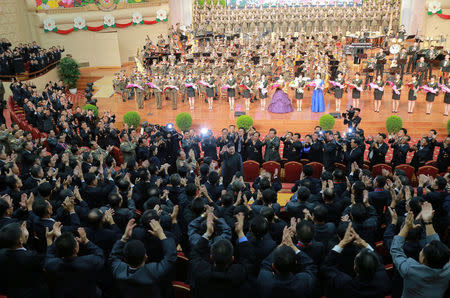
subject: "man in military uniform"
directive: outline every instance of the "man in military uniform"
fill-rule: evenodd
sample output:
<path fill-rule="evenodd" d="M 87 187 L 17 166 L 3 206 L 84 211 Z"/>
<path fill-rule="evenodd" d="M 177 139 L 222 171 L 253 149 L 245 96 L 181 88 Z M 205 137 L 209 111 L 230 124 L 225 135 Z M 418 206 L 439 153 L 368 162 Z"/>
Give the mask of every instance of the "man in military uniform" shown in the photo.
<path fill-rule="evenodd" d="M 426 78 L 427 67 L 428 67 L 424 57 L 422 56 L 419 60 L 419 61 L 416 65 L 416 71 L 418 74 L 419 79 L 418 79 L 420 87 L 421 85 L 422 87 L 424 77 Z"/>
<path fill-rule="evenodd" d="M 384 67 L 386 55 L 384 54 L 383 49 L 380 49 L 378 53 L 377 52 L 375 59 L 376 57 L 376 68 L 375 66 L 376 72 L 376 76 L 381 75 L 381 77 L 383 77 L 384 71 Z"/>
<path fill-rule="evenodd" d="M 427 61 L 428 72 L 429 74 L 429 79 L 431 79 L 432 73 L 432 61 L 435 60 L 438 55 L 438 53 L 435 49 L 434 46 L 431 46 L 426 52 L 425 57 Z"/>
<path fill-rule="evenodd" d="M 401 78 L 402 81 L 403 79 L 403 77 L 406 63 L 407 59 L 407 53 L 405 48 L 402 48 L 400 52 L 398 53 L 396 58 L 401 69 L 401 74 L 400 72 Z"/>
<path fill-rule="evenodd" d="M 415 68 L 416 68 L 417 54 L 419 50 L 419 46 L 418 42 L 415 42 L 414 45 L 409 47 L 407 55 L 408 54 L 410 57 L 408 62 L 407 71 L 408 72 L 414 72 Z"/>
<path fill-rule="evenodd" d="M 135 80 L 135 84 L 139 86 L 135 88 L 137 103 L 138 103 L 138 107 L 139 109 L 143 109 L 143 105 L 144 87 L 143 89 L 144 84 L 142 79 L 141 76 L 138 76 L 136 82 Z"/>
<path fill-rule="evenodd" d="M 155 98 L 157 109 L 161 109 L 161 97 L 162 93 L 163 83 L 160 76 L 156 76 L 152 83 L 157 87 L 153 88 L 153 91 Z"/>
<path fill-rule="evenodd" d="M 172 105 L 172 109 L 175 110 L 177 109 L 177 90 L 173 88 L 174 89 L 169 89 L 165 92 L 168 92 L 169 99 L 171 100 Z M 168 85 L 177 86 L 177 82 L 174 76 L 172 75 L 171 75 L 167 83 Z"/>
<path fill-rule="evenodd" d="M 442 77 L 440 78 L 441 82 L 442 83 L 440 84 L 445 83 L 445 79 L 449 77 L 450 67 L 450 55 L 448 54 L 446 54 L 444 60 L 441 61 L 440 66 Z M 0 92 L 1 90 L 1 85 L 0 87 Z M 0 97 L 1 99 L 1 95 Z"/>
<path fill-rule="evenodd" d="M 364 90 L 368 89 L 367 88 L 367 84 L 373 82 L 374 76 L 374 71 L 376 64 L 375 66 L 374 58 L 369 58 L 366 67 L 366 77 L 364 85 Z"/>

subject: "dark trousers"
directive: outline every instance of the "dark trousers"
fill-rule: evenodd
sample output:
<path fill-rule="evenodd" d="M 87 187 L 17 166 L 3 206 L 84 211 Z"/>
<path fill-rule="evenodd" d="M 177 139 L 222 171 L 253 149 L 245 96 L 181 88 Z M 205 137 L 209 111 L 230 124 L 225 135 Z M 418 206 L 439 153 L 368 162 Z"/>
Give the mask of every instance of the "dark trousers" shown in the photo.
<path fill-rule="evenodd" d="M 403 77 L 405 68 L 405 64 L 401 64 L 399 65 L 401 69 L 401 71 L 400 76 L 401 74 L 401 78 L 403 81 Z"/>
<path fill-rule="evenodd" d="M 378 64 L 380 65 L 376 65 L 375 70 L 376 68 L 376 76 L 381 75 L 383 78 L 384 68 L 384 64 Z"/>
<path fill-rule="evenodd" d="M 432 73 L 432 62 L 430 61 L 427 65 L 429 76 L 428 75 L 429 79 L 431 79 Z"/>
<path fill-rule="evenodd" d="M 368 89 L 367 88 L 367 84 L 371 83 L 373 82 L 373 78 L 374 78 L 372 74 L 371 73 L 367 73 L 366 76 L 364 86 L 364 90 Z"/>
<path fill-rule="evenodd" d="M 408 61 L 407 70 L 407 72 L 414 71 L 415 67 L 416 67 L 416 63 L 417 57 L 416 55 L 411 55 Z"/>

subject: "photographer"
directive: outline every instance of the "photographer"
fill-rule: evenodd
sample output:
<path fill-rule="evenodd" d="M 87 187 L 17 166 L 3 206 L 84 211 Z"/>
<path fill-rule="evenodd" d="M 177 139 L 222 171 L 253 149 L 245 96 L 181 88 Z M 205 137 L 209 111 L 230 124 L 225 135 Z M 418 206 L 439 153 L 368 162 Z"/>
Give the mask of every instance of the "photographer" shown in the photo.
<path fill-rule="evenodd" d="M 349 107 L 351 108 L 347 110 L 347 113 L 342 113 L 342 117 L 344 117 L 344 125 L 348 125 L 349 131 L 350 129 L 354 130 L 357 130 L 360 123 L 362 119 L 359 116 L 361 110 L 358 108 Z"/>
<path fill-rule="evenodd" d="M 217 160 L 217 144 L 211 130 L 208 130 L 206 134 L 204 136 L 202 133 L 201 148 L 204 153 L 204 157 L 207 158 L 207 157 L 212 159 L 213 160 Z"/>

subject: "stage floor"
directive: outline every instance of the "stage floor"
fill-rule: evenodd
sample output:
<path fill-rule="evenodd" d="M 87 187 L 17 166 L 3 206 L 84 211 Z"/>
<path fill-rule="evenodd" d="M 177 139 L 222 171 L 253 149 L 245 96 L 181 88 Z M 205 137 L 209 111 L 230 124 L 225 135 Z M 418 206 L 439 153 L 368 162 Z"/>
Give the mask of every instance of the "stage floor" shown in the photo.
<path fill-rule="evenodd" d="M 303 135 L 312 132 L 315 126 L 319 124 L 319 118 L 324 114 L 335 112 L 335 99 L 332 93 L 325 93 L 325 102 L 326 110 L 322 113 L 311 113 L 310 106 L 312 90 L 305 90 L 302 111 L 283 114 L 275 114 L 266 110 L 262 111 L 260 107 L 260 101 L 251 104 L 250 111 L 245 111 L 244 99 L 237 97 L 235 110 L 231 112 L 225 97 L 214 101 L 213 110 L 208 110 L 208 105 L 203 98 L 196 98 L 194 110 L 190 110 L 187 100 L 183 103 L 180 98 L 178 102 L 178 109 L 173 111 L 170 100 L 163 100 L 162 110 L 157 110 L 154 98 L 144 102 L 144 109 L 139 110 L 135 100 L 124 102 L 118 94 L 108 97 L 97 97 L 100 114 L 106 110 L 116 114 L 118 126 L 122 126 L 123 115 L 129 111 L 137 111 L 140 115 L 142 120 L 150 123 L 164 125 L 168 123 L 175 123 L 175 116 L 182 112 L 188 112 L 192 114 L 194 128 L 207 128 L 213 130 L 214 134 L 219 134 L 221 129 L 236 122 L 235 111 L 241 111 L 254 118 L 254 125 L 264 136 L 272 126 L 282 135 L 287 131 L 299 132 Z M 382 106 L 379 113 L 374 113 L 373 102 L 373 91 L 366 90 L 361 94 L 360 104 L 362 121 L 360 127 L 366 131 L 366 135 L 373 135 L 379 132 L 386 132 L 385 125 L 386 118 L 391 115 L 399 115 L 403 120 L 404 126 L 411 136 L 420 136 L 427 133 L 431 129 L 436 129 L 441 137 L 447 134 L 446 125 L 448 117 L 443 116 L 444 107 L 442 91 L 436 98 L 430 115 L 425 115 L 425 93 L 420 90 L 413 114 L 407 114 L 408 97 L 408 87 L 403 89 L 400 101 L 399 112 L 395 114 L 392 113 L 392 89 L 387 85 L 383 98 Z M 83 76 L 97 76 L 108 77 L 119 70 L 82 70 Z M 345 112 L 345 108 L 352 104 L 351 92 L 344 94 L 341 105 L 341 113 Z M 342 119 L 336 119 L 335 129 L 342 131 L 346 130 Z M 404 77 L 404 83 L 410 82 L 410 75 Z M 94 84 L 95 89 L 100 89 L 105 86 Z M 108 84 L 107 80 L 98 81 L 102 84 Z M 270 96 L 266 103 L 266 107 L 270 104 Z M 293 106 L 296 111 L 296 103 L 293 99 Z M 294 95 L 289 91 L 290 99 Z"/>

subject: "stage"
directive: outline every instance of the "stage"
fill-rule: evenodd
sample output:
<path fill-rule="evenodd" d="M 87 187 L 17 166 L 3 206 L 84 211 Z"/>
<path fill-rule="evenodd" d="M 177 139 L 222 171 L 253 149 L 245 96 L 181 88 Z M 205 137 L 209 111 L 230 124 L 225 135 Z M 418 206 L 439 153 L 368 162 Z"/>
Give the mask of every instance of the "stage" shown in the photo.
<path fill-rule="evenodd" d="M 208 110 L 208 106 L 203 97 L 195 99 L 195 110 L 190 110 L 187 100 L 183 103 L 179 97 L 177 110 L 173 110 L 169 100 L 163 100 L 162 109 L 157 111 L 154 97 L 144 102 L 144 109 L 139 110 L 135 100 L 124 102 L 118 94 L 108 97 L 97 97 L 100 116 L 105 109 L 117 115 L 118 127 L 122 127 L 123 115 L 129 111 L 137 111 L 140 115 L 142 120 L 151 123 L 164 125 L 168 123 L 175 123 L 175 116 L 183 111 L 191 113 L 193 120 L 193 127 L 199 129 L 204 127 L 212 130 L 217 136 L 222 128 L 236 123 L 235 110 L 245 112 L 254 119 L 254 127 L 264 135 L 268 133 L 269 128 L 276 128 L 279 134 L 283 134 L 287 131 L 299 132 L 303 136 L 313 131 L 314 127 L 319 124 L 319 118 L 324 114 L 335 112 L 335 101 L 333 93 L 325 93 L 325 103 L 326 109 L 324 113 L 311 113 L 310 108 L 312 88 L 305 91 L 302 108 L 300 112 L 295 111 L 287 114 L 277 114 L 261 110 L 259 100 L 251 104 L 250 111 L 245 111 L 244 98 L 236 97 L 236 109 L 230 112 L 228 103 L 224 97 L 214 101 L 213 110 Z M 362 121 L 360 127 L 365 130 L 367 136 L 382 132 L 386 132 L 385 125 L 386 118 L 391 115 L 398 115 L 403 119 L 404 127 L 408 129 L 408 133 L 412 136 L 420 136 L 427 133 L 431 129 L 437 129 L 440 138 L 447 134 L 446 125 L 448 117 L 443 116 L 444 107 L 442 91 L 436 98 L 430 115 L 425 115 L 425 93 L 420 90 L 413 114 L 407 114 L 408 96 L 408 87 L 403 89 L 398 113 L 392 113 L 392 89 L 386 85 L 381 108 L 379 113 L 374 112 L 373 101 L 373 91 L 366 90 L 361 94 L 360 104 Z M 82 70 L 82 75 L 100 78 L 110 76 L 119 70 L 91 70 Z M 341 113 L 345 111 L 345 107 L 352 104 L 351 91 L 343 95 L 341 106 Z M 346 128 L 343 124 L 343 119 L 336 119 L 335 129 L 343 132 Z M 411 80 L 409 75 L 404 78 L 405 84 Z M 94 86 L 97 90 L 103 87 L 95 82 Z M 288 91 L 289 97 L 293 98 L 292 91 Z M 102 84 L 108 84 L 107 80 L 101 80 Z M 266 107 L 270 104 L 270 96 L 266 103 Z M 293 106 L 296 111 L 296 103 L 294 99 Z M 127 71 L 131 68 L 127 67 Z"/>

